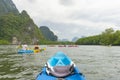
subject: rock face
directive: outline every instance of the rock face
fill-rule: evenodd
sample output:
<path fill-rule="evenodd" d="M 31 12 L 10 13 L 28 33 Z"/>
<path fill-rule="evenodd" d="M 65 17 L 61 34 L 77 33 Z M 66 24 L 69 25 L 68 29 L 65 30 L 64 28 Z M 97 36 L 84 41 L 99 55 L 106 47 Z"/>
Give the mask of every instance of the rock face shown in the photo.
<path fill-rule="evenodd" d="M 53 41 L 57 41 L 58 39 L 58 38 L 49 28 L 45 26 L 41 26 L 40 29 L 42 33 L 47 40 Z"/>
<path fill-rule="evenodd" d="M 17 44 L 18 42 L 16 37 L 13 37 L 12 42 L 12 44 Z"/>
<path fill-rule="evenodd" d="M 39 28 L 37 28 L 39 27 L 35 25 L 33 21 L 24 9 L 20 14 L 17 9 L 12 1 L 13 0 L 0 0 L 0 40 L 4 40 L 10 42 L 11 44 L 14 43 L 13 44 L 22 43 L 34 44 L 36 42 L 44 40 L 44 38 Z M 13 36 L 14 38 L 15 36 L 14 41 L 13 40 Z M 15 41 L 15 40 L 16 37 L 17 41 Z"/>

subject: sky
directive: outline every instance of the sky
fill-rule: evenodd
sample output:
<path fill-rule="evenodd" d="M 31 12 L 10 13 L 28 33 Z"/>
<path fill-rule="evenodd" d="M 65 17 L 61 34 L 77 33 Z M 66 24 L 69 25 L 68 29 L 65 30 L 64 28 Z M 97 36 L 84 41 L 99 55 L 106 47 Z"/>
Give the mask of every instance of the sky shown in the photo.
<path fill-rule="evenodd" d="M 27 12 L 34 21 L 37 26 L 46 26 L 50 28 L 54 33 L 54 34 L 58 36 L 59 39 L 65 39 L 72 40 L 72 38 L 77 37 L 87 36 L 96 35 L 102 33 L 105 29 L 110 28 L 114 28 L 112 29 L 116 30 L 120 29 L 120 0 L 13 0 L 13 1 L 20 12 L 23 10 L 26 10 Z"/>

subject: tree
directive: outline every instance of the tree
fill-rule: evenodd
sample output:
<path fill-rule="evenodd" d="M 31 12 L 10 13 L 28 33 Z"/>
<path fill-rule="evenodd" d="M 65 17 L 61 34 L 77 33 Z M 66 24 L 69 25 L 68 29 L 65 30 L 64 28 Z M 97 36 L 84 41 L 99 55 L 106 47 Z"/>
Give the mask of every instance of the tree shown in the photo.
<path fill-rule="evenodd" d="M 106 29 L 103 33 L 102 31 L 101 37 L 100 44 L 105 45 L 112 45 L 113 43 L 113 35 L 114 31 L 113 28 L 110 28 Z"/>

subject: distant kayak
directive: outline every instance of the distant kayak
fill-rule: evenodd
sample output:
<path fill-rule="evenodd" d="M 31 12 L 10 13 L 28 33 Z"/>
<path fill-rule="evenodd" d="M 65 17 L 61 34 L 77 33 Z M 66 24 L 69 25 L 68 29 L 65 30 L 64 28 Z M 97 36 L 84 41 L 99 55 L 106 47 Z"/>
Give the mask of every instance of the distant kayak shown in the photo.
<path fill-rule="evenodd" d="M 38 53 L 46 50 L 46 48 L 43 48 L 39 49 L 34 49 L 36 50 L 31 49 L 27 50 L 19 49 L 17 52 L 20 54 L 27 54 Z"/>
<path fill-rule="evenodd" d="M 66 45 L 58 45 L 58 47 L 66 47 Z"/>
<path fill-rule="evenodd" d="M 85 80 L 85 77 L 84 76 L 79 70 L 70 58 L 66 56 L 63 52 L 59 52 L 57 53 L 52 57 L 48 60 L 45 66 L 42 70 L 40 74 L 37 76 L 36 80 L 60 80 L 58 79 L 63 80 Z"/>
<path fill-rule="evenodd" d="M 34 53 L 38 53 L 46 50 L 46 48 L 43 48 L 39 49 L 34 49 Z"/>
<path fill-rule="evenodd" d="M 68 47 L 78 47 L 78 45 L 68 45 Z"/>
<path fill-rule="evenodd" d="M 22 54 L 30 54 L 35 52 L 32 50 L 23 50 L 21 49 L 17 51 L 19 52 L 17 53 Z"/>
<path fill-rule="evenodd" d="M 36 49 L 35 48 L 34 53 L 39 53 L 40 51 L 40 49 Z"/>

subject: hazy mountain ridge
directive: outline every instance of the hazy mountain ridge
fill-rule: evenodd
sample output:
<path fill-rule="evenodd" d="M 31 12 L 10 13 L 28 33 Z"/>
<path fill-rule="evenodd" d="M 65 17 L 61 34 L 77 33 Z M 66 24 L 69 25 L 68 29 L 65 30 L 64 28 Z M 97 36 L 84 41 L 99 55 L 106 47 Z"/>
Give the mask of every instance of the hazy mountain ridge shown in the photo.
<path fill-rule="evenodd" d="M 41 26 L 40 29 L 42 33 L 47 40 L 53 41 L 57 41 L 58 39 L 58 37 L 46 26 Z"/>

